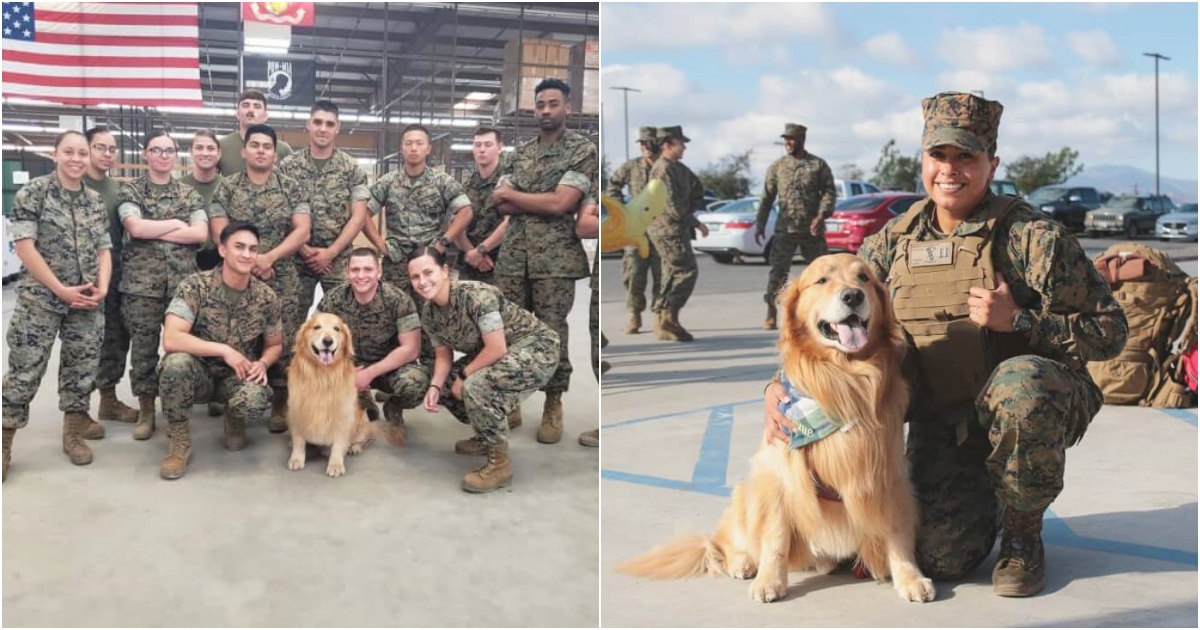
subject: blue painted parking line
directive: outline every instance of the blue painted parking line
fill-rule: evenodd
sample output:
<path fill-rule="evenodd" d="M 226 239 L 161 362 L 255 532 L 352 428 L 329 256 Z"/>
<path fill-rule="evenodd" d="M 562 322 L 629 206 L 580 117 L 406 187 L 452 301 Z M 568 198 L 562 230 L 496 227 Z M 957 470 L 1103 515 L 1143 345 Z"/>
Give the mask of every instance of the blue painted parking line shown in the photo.
<path fill-rule="evenodd" d="M 725 486 L 732 432 L 733 418 L 733 406 L 727 405 L 714 408 L 710 411 L 708 423 L 701 446 L 701 450 L 693 472 L 692 483 L 697 486 L 721 488 Z"/>
<path fill-rule="evenodd" d="M 1194 427 L 1197 427 L 1197 413 L 1195 409 L 1156 409 L 1156 410 L 1181 420 Z"/>
<path fill-rule="evenodd" d="M 720 407 L 736 407 L 754 403 L 760 403 L 763 398 L 757 398 L 727 404 L 702 407 L 688 410 L 667 413 L 608 424 L 602 426 L 602 430 L 608 430 L 670 418 L 704 412 Z"/>

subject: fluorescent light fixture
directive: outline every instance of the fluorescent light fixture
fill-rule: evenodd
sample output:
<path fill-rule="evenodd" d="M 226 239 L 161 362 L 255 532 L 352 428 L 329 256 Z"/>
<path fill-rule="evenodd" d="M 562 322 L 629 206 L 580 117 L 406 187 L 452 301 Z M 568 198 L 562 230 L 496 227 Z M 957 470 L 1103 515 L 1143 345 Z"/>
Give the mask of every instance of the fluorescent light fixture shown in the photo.
<path fill-rule="evenodd" d="M 54 149 L 53 145 L 30 145 L 26 146 L 4 143 L 0 148 L 6 151 L 15 151 L 22 150 L 36 152 L 52 152 Z"/>
<path fill-rule="evenodd" d="M 497 95 L 494 93 L 482 92 L 473 92 L 468 94 L 465 98 L 465 100 L 489 100 L 495 97 Z"/>
<path fill-rule="evenodd" d="M 60 133 L 67 130 L 60 127 L 47 127 L 39 125 L 13 124 L 5 124 L 1 127 L 4 132 L 45 133 Z"/>
<path fill-rule="evenodd" d="M 450 148 L 451 151 L 460 152 L 467 152 L 472 151 L 474 145 L 468 144 L 452 144 Z"/>
<path fill-rule="evenodd" d="M 374 158 L 357 158 L 356 161 L 359 165 L 364 166 L 374 166 L 378 161 Z"/>
<path fill-rule="evenodd" d="M 474 110 L 478 109 L 482 106 L 477 103 L 461 102 L 454 105 L 452 109 L 465 110 Z"/>

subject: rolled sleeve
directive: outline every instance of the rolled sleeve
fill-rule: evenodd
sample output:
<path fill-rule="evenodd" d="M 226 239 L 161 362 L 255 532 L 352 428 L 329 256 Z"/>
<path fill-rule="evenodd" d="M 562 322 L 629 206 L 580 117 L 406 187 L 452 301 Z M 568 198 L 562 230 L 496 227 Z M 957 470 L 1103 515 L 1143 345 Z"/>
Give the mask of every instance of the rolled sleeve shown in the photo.
<path fill-rule="evenodd" d="M 175 315 L 186 321 L 190 324 L 194 324 L 196 319 L 196 314 L 186 300 L 181 297 L 177 296 L 172 299 L 167 308 L 166 313 Z"/>
<path fill-rule="evenodd" d="M 499 330 L 503 330 L 504 326 L 502 318 L 498 311 L 490 311 L 479 316 L 477 320 L 477 324 L 481 333 L 485 335 Z"/>
<path fill-rule="evenodd" d="M 387 200 L 387 179 L 381 179 L 368 189 L 369 194 L 368 199 L 368 207 L 372 215 L 377 215 L 385 207 Z"/>
<path fill-rule="evenodd" d="M 112 249 L 113 247 L 112 239 L 107 229 L 100 231 L 97 241 L 97 250 Z"/>
<path fill-rule="evenodd" d="M 117 209 L 119 219 L 123 222 L 127 218 L 142 219 L 143 215 L 141 207 L 137 204 L 132 202 L 127 201 L 120 204 Z"/>
<path fill-rule="evenodd" d="M 307 215 L 311 214 L 311 209 L 309 203 L 306 201 L 301 201 L 292 205 L 291 214 L 294 215 L 298 215 L 300 214 Z"/>
<path fill-rule="evenodd" d="M 200 223 L 208 223 L 208 216 L 202 209 L 198 209 L 193 211 L 189 216 L 189 224 L 194 225 Z"/>
<path fill-rule="evenodd" d="M 411 313 L 411 314 L 401 317 L 397 321 L 397 327 L 400 334 L 403 334 L 415 330 L 419 330 L 421 327 L 420 317 L 415 313 Z"/>
<path fill-rule="evenodd" d="M 38 233 L 38 225 L 37 221 L 21 220 L 23 221 L 12 221 L 10 235 L 14 241 L 26 239 L 32 239 L 36 240 Z"/>
<path fill-rule="evenodd" d="M 464 207 L 470 206 L 471 204 L 469 197 L 465 194 L 459 194 L 448 202 L 448 207 L 451 214 L 455 214 Z"/>
<path fill-rule="evenodd" d="M 365 184 L 357 184 L 352 187 L 350 192 L 351 202 L 364 201 L 370 201 L 372 197 L 370 190 Z"/>
<path fill-rule="evenodd" d="M 445 347 L 448 345 L 437 334 L 430 332 L 426 332 L 429 338 L 432 347 L 436 348 L 441 347 Z"/>
<path fill-rule="evenodd" d="M 591 191 L 591 180 L 589 176 L 573 171 L 567 171 L 558 182 L 558 186 L 568 186 L 580 190 L 583 195 L 588 195 Z"/>

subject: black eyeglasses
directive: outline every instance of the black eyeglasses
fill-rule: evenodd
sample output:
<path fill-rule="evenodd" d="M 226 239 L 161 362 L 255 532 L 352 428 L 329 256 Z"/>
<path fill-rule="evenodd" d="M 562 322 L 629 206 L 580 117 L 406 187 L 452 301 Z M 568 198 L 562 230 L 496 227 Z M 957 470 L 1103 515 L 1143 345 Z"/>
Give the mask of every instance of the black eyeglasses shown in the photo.
<path fill-rule="evenodd" d="M 162 156 L 171 157 L 176 155 L 177 151 L 175 148 L 165 148 L 154 147 L 146 149 L 147 154 L 157 157 Z"/>

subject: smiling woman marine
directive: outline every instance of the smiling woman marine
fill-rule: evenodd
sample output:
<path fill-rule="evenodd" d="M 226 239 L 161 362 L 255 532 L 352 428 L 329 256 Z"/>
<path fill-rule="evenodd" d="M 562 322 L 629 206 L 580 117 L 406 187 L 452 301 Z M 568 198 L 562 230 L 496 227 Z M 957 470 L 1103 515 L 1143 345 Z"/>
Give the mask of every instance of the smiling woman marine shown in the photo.
<path fill-rule="evenodd" d="M 476 493 L 488 492 L 511 484 L 512 467 L 508 457 L 508 414 L 518 405 L 521 398 L 546 385 L 558 364 L 559 336 L 529 312 L 507 300 L 499 289 L 484 283 L 452 280 L 443 254 L 430 246 L 413 250 L 409 256 L 408 270 L 414 291 L 425 301 L 421 320 L 435 350 L 435 366 L 425 401 L 426 411 L 435 412 L 440 401 L 459 421 L 472 425 L 477 436 L 456 443 L 455 452 L 468 455 L 488 455 L 486 465 L 462 478 L 462 489 Z M 453 362 L 455 350 L 466 355 Z"/>

